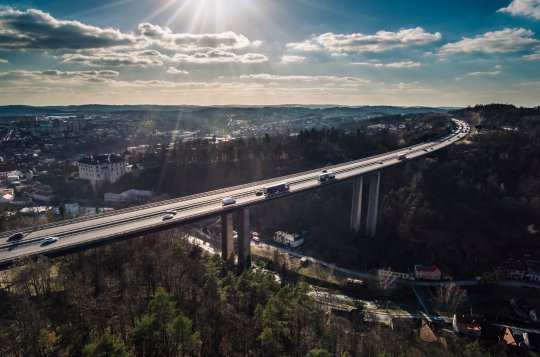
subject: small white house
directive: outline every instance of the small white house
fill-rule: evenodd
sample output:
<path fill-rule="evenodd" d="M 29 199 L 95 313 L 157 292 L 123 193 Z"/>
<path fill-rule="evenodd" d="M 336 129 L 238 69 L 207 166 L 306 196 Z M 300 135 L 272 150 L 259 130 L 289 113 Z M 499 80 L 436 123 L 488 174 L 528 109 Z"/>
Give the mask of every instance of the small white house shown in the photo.
<path fill-rule="evenodd" d="M 298 236 L 300 235 L 296 234 L 291 234 L 286 232 L 278 231 L 273 235 L 273 240 L 278 243 L 280 243 L 289 247 L 295 248 L 303 244 L 304 243 L 304 239 Z"/>

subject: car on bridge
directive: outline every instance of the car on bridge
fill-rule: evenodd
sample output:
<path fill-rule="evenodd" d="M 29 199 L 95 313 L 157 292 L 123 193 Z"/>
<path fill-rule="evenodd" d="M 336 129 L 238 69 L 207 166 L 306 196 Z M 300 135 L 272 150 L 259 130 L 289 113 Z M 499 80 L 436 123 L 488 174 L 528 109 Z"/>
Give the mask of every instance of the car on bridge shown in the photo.
<path fill-rule="evenodd" d="M 335 173 L 331 172 L 327 172 L 319 175 L 317 178 L 320 183 L 323 183 L 335 180 L 336 178 L 336 177 Z"/>
<path fill-rule="evenodd" d="M 165 214 L 169 214 L 175 216 L 177 213 L 177 211 L 173 210 L 168 210 L 170 211 L 166 211 Z"/>
<path fill-rule="evenodd" d="M 43 246 L 51 244 L 58 241 L 58 237 L 48 236 L 50 237 L 45 237 L 42 241 L 41 245 Z"/>
<path fill-rule="evenodd" d="M 236 204 L 236 200 L 234 198 L 230 197 L 227 197 L 222 199 L 222 204 L 223 206 L 227 206 Z"/>
<path fill-rule="evenodd" d="M 398 158 L 396 159 L 401 161 L 407 159 L 407 156 L 404 154 L 400 155 L 397 157 Z"/>
<path fill-rule="evenodd" d="M 174 218 L 174 215 L 170 214 L 171 213 L 166 213 L 162 218 L 163 221 L 168 220 Z"/>
<path fill-rule="evenodd" d="M 18 232 L 13 234 L 8 237 L 7 241 L 14 241 L 22 239 L 24 236 L 25 235 L 21 232 Z"/>

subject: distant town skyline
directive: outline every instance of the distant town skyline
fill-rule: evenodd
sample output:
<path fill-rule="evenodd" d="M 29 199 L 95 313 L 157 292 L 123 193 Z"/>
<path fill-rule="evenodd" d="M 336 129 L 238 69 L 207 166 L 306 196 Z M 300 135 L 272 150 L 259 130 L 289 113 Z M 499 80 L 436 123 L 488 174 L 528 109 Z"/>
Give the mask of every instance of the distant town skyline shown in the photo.
<path fill-rule="evenodd" d="M 540 105 L 540 0 L 417 1 L 291 0 L 172 0 L 139 1 L 131 0 L 64 1 L 26 0 L 14 2 L 0 0 L 0 104 L 57 105 L 85 104 L 250 105 L 307 104 L 429 106 L 463 106 L 496 102 L 528 106 Z"/>

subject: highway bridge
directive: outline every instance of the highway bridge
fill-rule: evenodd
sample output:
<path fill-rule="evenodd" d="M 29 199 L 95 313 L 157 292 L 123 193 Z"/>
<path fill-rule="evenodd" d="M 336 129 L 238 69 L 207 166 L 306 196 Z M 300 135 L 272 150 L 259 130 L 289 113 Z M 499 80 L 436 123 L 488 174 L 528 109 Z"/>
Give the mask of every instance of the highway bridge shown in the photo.
<path fill-rule="evenodd" d="M 128 208 L 87 217 L 78 218 L 7 232 L 0 233 L 0 268 L 6 268 L 19 259 L 36 257 L 40 255 L 57 256 L 123 239 L 127 239 L 165 230 L 214 216 L 221 216 L 222 233 L 221 242 L 222 257 L 226 258 L 234 254 L 233 227 L 234 213 L 237 217 L 239 229 L 238 236 L 238 262 L 242 267 L 250 264 L 250 240 L 249 207 L 271 200 L 348 181 L 353 183 L 353 199 L 351 213 L 351 231 L 360 233 L 362 222 L 362 197 L 364 177 L 369 180 L 367 216 L 365 227 L 367 235 L 374 236 L 376 231 L 379 194 L 380 173 L 385 168 L 413 159 L 419 159 L 463 139 L 471 130 L 466 123 L 453 119 L 454 129 L 445 136 L 420 144 L 362 159 L 327 167 L 327 171 L 335 173 L 335 179 L 321 183 L 318 178 L 322 170 L 313 170 L 282 177 L 235 186 L 165 201 Z M 263 188 L 287 181 L 290 191 L 271 195 L 257 195 Z M 23 238 L 10 242 L 7 237 L 19 231 L 24 234 Z M 221 199 L 230 197 L 235 199 L 235 204 L 224 206 Z M 44 237 L 57 237 L 58 241 L 48 244 L 44 243 Z M 178 212 L 172 218 L 164 220 L 164 216 L 169 210 Z"/>

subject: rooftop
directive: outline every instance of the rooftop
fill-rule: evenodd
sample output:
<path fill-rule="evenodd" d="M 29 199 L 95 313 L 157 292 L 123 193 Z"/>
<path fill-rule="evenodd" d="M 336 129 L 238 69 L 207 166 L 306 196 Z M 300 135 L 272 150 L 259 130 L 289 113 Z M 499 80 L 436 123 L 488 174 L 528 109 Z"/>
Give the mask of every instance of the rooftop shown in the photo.
<path fill-rule="evenodd" d="M 105 163 L 119 163 L 124 162 L 123 158 L 119 155 L 115 154 L 107 154 L 103 155 L 99 155 L 87 157 L 81 158 L 83 159 L 78 160 L 78 163 L 82 164 L 93 165 L 97 165 Z"/>

